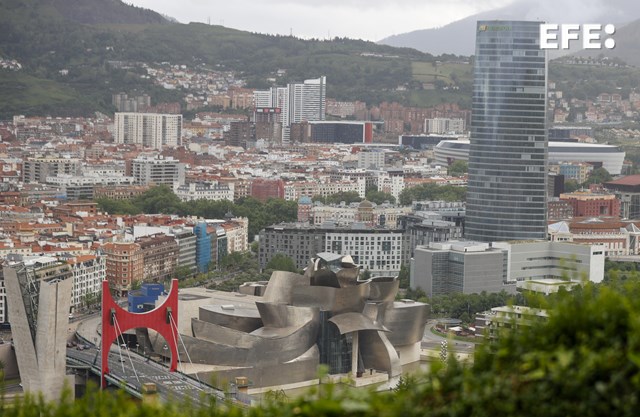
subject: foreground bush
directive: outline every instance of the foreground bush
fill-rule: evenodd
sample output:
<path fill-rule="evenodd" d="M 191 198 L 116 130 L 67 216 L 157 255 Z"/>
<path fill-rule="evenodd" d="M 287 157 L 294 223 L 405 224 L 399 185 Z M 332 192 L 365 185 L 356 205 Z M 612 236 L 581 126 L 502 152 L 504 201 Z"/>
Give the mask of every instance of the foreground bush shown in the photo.
<path fill-rule="evenodd" d="M 13 405 L 1 404 L 0 415 L 8 417 L 135 416 L 171 417 L 202 416 L 403 416 L 637 416 L 640 385 L 640 284 L 633 282 L 625 285 L 602 287 L 590 285 L 574 293 L 562 294 L 555 299 L 551 307 L 549 320 L 536 326 L 503 335 L 495 344 L 478 347 L 474 364 L 466 367 L 452 360 L 447 365 L 435 364 L 430 373 L 404 379 L 398 388 L 392 392 L 376 393 L 364 390 L 347 390 L 328 385 L 320 386 L 306 396 L 286 402 L 267 402 L 261 406 L 245 409 L 226 403 L 212 402 L 207 405 L 137 403 L 123 395 L 93 391 L 84 398 L 73 401 L 64 399 L 57 404 L 46 404 L 29 397 Z"/>

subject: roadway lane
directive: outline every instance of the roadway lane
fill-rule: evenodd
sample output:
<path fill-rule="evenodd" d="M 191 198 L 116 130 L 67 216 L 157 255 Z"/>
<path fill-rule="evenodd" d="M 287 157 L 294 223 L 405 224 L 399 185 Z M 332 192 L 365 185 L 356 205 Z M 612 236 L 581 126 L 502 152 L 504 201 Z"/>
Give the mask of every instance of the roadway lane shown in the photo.
<path fill-rule="evenodd" d="M 458 353 L 468 354 L 472 354 L 475 348 L 475 344 L 471 342 L 460 341 L 456 340 L 448 340 L 448 339 L 432 333 L 431 329 L 437 324 L 437 320 L 429 320 L 426 326 L 421 344 L 422 349 L 436 350 L 440 351 L 442 341 L 447 341 L 449 345 L 449 348 Z"/>
<path fill-rule="evenodd" d="M 189 401 L 195 404 L 200 403 L 203 396 L 214 395 L 219 398 L 225 398 L 223 393 L 197 381 L 193 380 L 178 372 L 168 372 L 167 366 L 148 360 L 143 356 L 129 350 L 119 349 L 115 344 L 111 350 L 109 357 L 109 367 L 111 375 L 129 384 L 139 392 L 143 383 L 152 382 L 156 384 L 158 395 L 163 401 Z M 100 366 L 100 356 L 95 346 L 82 350 L 71 348 L 67 349 L 67 356 L 88 365 L 95 365 L 99 370 Z"/>

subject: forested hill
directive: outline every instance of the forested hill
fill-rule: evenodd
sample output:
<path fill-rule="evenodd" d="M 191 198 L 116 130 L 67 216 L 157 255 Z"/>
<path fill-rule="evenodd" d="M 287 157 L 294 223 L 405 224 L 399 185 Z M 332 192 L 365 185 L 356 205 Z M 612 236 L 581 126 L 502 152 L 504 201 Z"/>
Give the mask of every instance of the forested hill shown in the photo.
<path fill-rule="evenodd" d="M 107 61 L 167 62 L 191 65 L 202 64 L 215 68 L 238 71 L 256 87 L 264 87 L 265 80 L 279 68 L 287 68 L 287 78 L 298 80 L 326 75 L 329 81 L 329 95 L 336 98 L 375 101 L 399 86 L 412 82 L 411 61 L 434 62 L 433 56 L 407 48 L 398 48 L 362 41 L 336 38 L 332 40 L 303 40 L 288 36 L 270 36 L 197 23 L 183 24 L 169 22 L 156 12 L 127 5 L 117 0 L 0 0 L 0 58 L 17 60 L 24 67 L 18 74 L 0 70 L 0 95 L 7 100 L 0 104 L 0 118 L 14 112 L 33 113 L 43 112 L 76 114 L 92 110 L 110 111 L 110 94 L 128 88 L 153 89 L 135 74 L 126 77 L 106 65 Z M 33 90 L 41 91 L 36 100 L 28 94 L 25 101 L 20 96 Z M 61 77 L 60 70 L 68 70 L 68 75 Z"/>

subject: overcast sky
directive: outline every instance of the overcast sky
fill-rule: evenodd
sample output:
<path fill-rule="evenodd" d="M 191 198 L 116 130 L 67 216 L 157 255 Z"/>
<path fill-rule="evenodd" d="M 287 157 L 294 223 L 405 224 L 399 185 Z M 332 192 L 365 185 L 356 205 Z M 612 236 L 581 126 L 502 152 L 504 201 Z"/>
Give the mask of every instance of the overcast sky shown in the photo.
<path fill-rule="evenodd" d="M 442 26 L 478 12 L 493 9 L 513 2 L 515 0 L 295 0 L 180 0 L 124 0 L 137 6 L 147 8 L 175 18 L 182 23 L 197 22 L 216 24 L 238 29 L 262 33 L 292 35 L 304 38 L 346 37 L 376 41 L 388 36 L 415 30 Z"/>

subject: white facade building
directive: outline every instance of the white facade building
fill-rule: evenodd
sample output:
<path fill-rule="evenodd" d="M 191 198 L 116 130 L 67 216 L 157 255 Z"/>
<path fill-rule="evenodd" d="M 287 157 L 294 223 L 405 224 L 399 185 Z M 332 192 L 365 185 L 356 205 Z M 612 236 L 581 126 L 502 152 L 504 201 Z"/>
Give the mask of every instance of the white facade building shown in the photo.
<path fill-rule="evenodd" d="M 165 158 L 161 156 L 152 157 L 141 156 L 131 161 L 131 171 L 133 176 L 136 180 L 136 183 L 142 185 L 157 185 L 164 184 L 173 187 L 175 183 L 183 184 L 185 177 L 185 165 L 170 157 Z"/>
<path fill-rule="evenodd" d="M 102 255 L 81 255 L 67 261 L 73 274 L 73 286 L 71 302 L 71 307 L 73 311 L 83 307 L 87 298 L 94 297 L 99 301 L 101 296 L 101 290 L 102 281 L 106 279 L 106 257 Z"/>
<path fill-rule="evenodd" d="M 115 113 L 115 142 L 125 144 L 134 144 L 149 148 L 161 150 L 165 147 L 173 147 L 181 145 L 182 125 L 182 115 L 178 114 L 133 113 Z"/>
<path fill-rule="evenodd" d="M 191 183 L 174 187 L 174 192 L 181 201 L 189 201 L 202 199 L 214 201 L 226 200 L 233 201 L 234 197 L 234 183 L 220 184 L 216 182 L 199 182 L 197 183 Z"/>
<path fill-rule="evenodd" d="M 434 118 L 432 119 L 425 119 L 425 124 L 424 129 L 426 133 L 433 134 L 463 133 L 465 129 L 464 119 L 460 118 Z"/>
<path fill-rule="evenodd" d="M 358 165 L 357 165 L 359 169 L 380 169 L 384 167 L 385 163 L 385 154 L 384 150 L 373 150 L 371 151 L 363 151 L 358 153 Z"/>
<path fill-rule="evenodd" d="M 306 80 L 302 83 L 291 83 L 284 87 L 273 87 L 268 90 L 260 90 L 254 91 L 254 101 L 256 107 L 271 107 L 280 108 L 281 111 L 276 121 L 282 124 L 282 139 L 283 143 L 288 143 L 290 136 L 290 127 L 291 123 L 299 123 L 303 121 L 320 121 L 325 120 L 326 108 L 326 77 L 322 76 L 316 79 L 310 79 Z"/>

